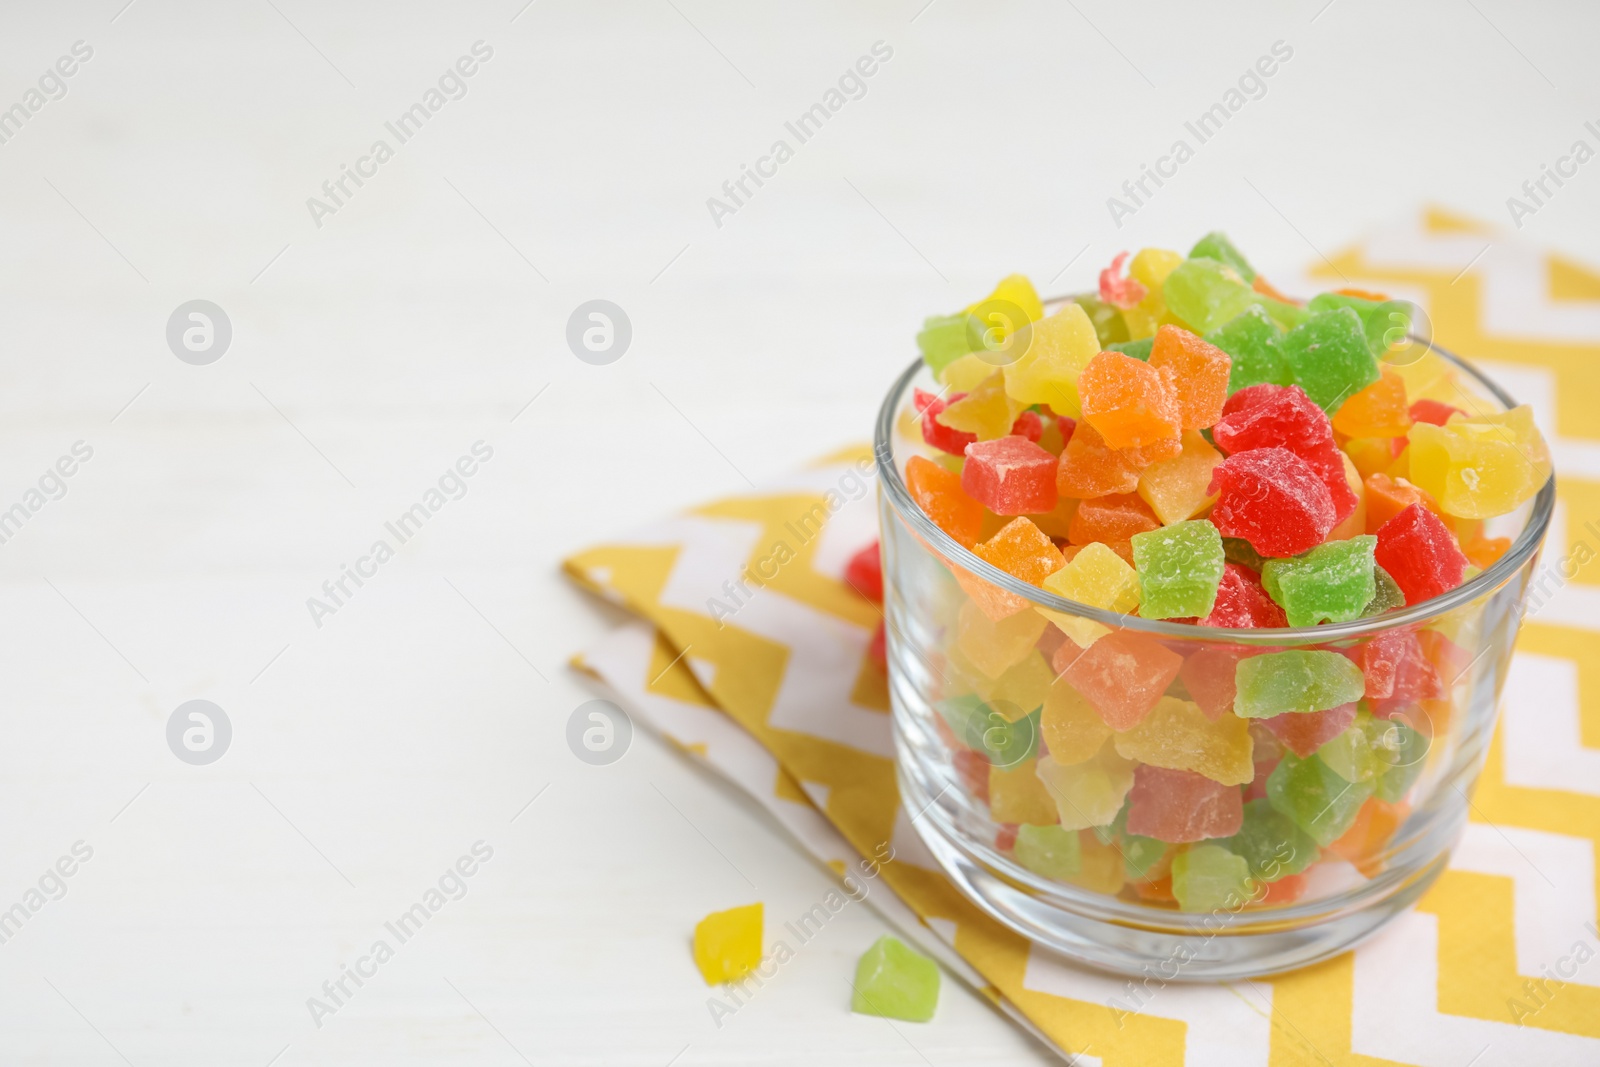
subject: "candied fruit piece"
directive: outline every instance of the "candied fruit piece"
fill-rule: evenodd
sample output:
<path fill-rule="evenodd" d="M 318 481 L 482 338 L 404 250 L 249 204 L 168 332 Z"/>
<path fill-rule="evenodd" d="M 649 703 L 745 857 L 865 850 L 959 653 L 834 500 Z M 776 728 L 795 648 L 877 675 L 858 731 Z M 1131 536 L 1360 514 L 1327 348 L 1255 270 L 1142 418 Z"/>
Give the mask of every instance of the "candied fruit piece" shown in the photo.
<path fill-rule="evenodd" d="M 844 577 L 846 582 L 859 594 L 874 602 L 881 603 L 883 599 L 883 585 L 880 546 L 876 540 L 852 556 L 847 564 Z"/>
<path fill-rule="evenodd" d="M 1412 504 L 1420 504 L 1429 511 L 1438 514 L 1438 505 L 1431 496 L 1404 478 L 1392 478 L 1381 471 L 1367 477 L 1364 482 L 1367 505 L 1366 532 L 1374 535 L 1379 528 Z"/>
<path fill-rule="evenodd" d="M 1373 791 L 1369 783 L 1349 783 L 1314 755 L 1303 758 L 1287 753 L 1267 781 L 1267 795 L 1272 807 L 1285 815 L 1320 846 L 1326 847 L 1345 833 L 1354 822 L 1360 808 Z"/>
<path fill-rule="evenodd" d="M 1384 370 L 1378 380 L 1352 395 L 1338 408 L 1332 419 L 1333 428 L 1351 438 L 1392 438 L 1406 435 L 1414 423 L 1408 406 L 1404 381 L 1399 374 L 1391 370 Z"/>
<path fill-rule="evenodd" d="M 1112 731 L 1089 703 L 1067 680 L 1058 678 L 1048 691 L 1042 709 L 1040 727 L 1045 745 L 1053 761 L 1060 766 L 1069 766 L 1089 759 L 1099 752 Z"/>
<path fill-rule="evenodd" d="M 1049 512 L 1055 508 L 1057 501 L 1056 479 L 1057 457 L 1025 437 L 1010 435 L 988 441 L 979 441 L 968 445 L 961 475 L 962 489 L 997 515 L 1008 516 Z"/>
<path fill-rule="evenodd" d="M 1118 254 L 1107 268 L 1099 273 L 1099 296 L 1104 303 L 1120 309 L 1134 308 L 1147 296 L 1147 288 L 1136 279 L 1124 275 L 1121 270 L 1131 254 L 1125 251 Z"/>
<path fill-rule="evenodd" d="M 1296 383 L 1325 411 L 1335 411 L 1347 398 L 1379 379 L 1377 360 L 1367 342 L 1361 318 L 1348 306 L 1314 313 L 1288 333 L 1281 344 Z"/>
<path fill-rule="evenodd" d="M 1141 591 L 1140 613 L 1147 618 L 1191 618 L 1209 615 L 1213 608 L 1224 569 L 1225 559 L 1220 535 L 1214 525 L 1206 520 L 1188 520 L 1131 536 L 1131 540 Z"/>
<path fill-rule="evenodd" d="M 1409 413 L 1414 423 L 1425 423 L 1437 426 L 1444 426 L 1453 415 L 1459 414 L 1464 416 L 1468 413 L 1460 408 L 1434 399 L 1424 398 L 1418 400 L 1410 406 Z"/>
<path fill-rule="evenodd" d="M 1092 359 L 1079 377 L 1078 385 L 1083 416 L 1113 448 L 1136 447 L 1167 439 L 1178 439 L 1181 433 L 1180 410 L 1173 383 L 1154 367 L 1121 353 L 1101 352 Z"/>
<path fill-rule="evenodd" d="M 949 398 L 942 398 L 918 389 L 914 391 L 916 407 L 921 413 L 921 427 L 924 440 L 931 446 L 949 454 L 960 456 L 964 455 L 966 446 L 977 441 L 977 435 L 953 429 L 943 424 L 939 418 L 949 404 L 963 398 L 966 393 L 953 393 Z"/>
<path fill-rule="evenodd" d="M 1160 520 L 1146 502 L 1138 496 L 1130 493 L 1105 496 L 1081 501 L 1069 526 L 1069 542 L 1083 546 L 1097 541 L 1108 543 L 1126 541 L 1136 534 L 1161 528 Z"/>
<path fill-rule="evenodd" d="M 853 1012 L 914 1022 L 926 1022 L 932 1019 L 937 1007 L 940 985 L 940 971 L 933 960 L 914 951 L 892 936 L 883 935 L 858 960 L 854 979 L 851 1006 Z"/>
<path fill-rule="evenodd" d="M 1206 334 L 1230 321 L 1250 306 L 1261 303 L 1261 298 L 1236 270 L 1220 261 L 1204 257 L 1191 257 L 1175 268 L 1164 280 L 1162 290 L 1169 311 L 1196 333 Z"/>
<path fill-rule="evenodd" d="M 1049 537 L 1025 516 L 1013 519 L 989 539 L 973 546 L 972 550 L 980 559 L 1026 583 L 1038 586 L 1049 575 L 1064 565 L 1064 559 Z M 956 575 L 959 584 L 991 619 L 997 621 L 1028 608 L 1028 602 L 1022 597 L 958 569 Z"/>
<path fill-rule="evenodd" d="M 1046 877 L 1064 880 L 1073 878 L 1080 873 L 1082 864 L 1080 837 L 1077 831 L 1064 828 L 1058 825 L 1023 825 L 1018 828 L 1012 851 L 1018 862 L 1028 869 Z"/>
<path fill-rule="evenodd" d="M 1290 712 L 1259 720 L 1260 724 L 1272 732 L 1286 748 L 1303 758 L 1314 753 L 1323 745 L 1346 730 L 1355 719 L 1359 705 L 1352 702 L 1334 708 L 1312 712 Z"/>
<path fill-rule="evenodd" d="M 1375 595 L 1363 611 L 1362 617 L 1372 617 L 1405 605 L 1405 595 L 1391 576 L 1382 566 L 1375 565 L 1374 574 L 1376 589 Z"/>
<path fill-rule="evenodd" d="M 1155 336 L 1148 364 L 1168 377 L 1176 393 L 1180 424 L 1183 430 L 1197 430 L 1210 427 L 1218 420 L 1227 397 L 1231 360 L 1226 352 L 1181 327 L 1168 324 L 1160 326 Z"/>
<path fill-rule="evenodd" d="M 1127 337 L 1112 340 L 1140 339 L 1137 343 L 1151 340 L 1159 322 L 1166 320 L 1167 308 L 1163 293 L 1163 284 L 1166 278 L 1185 258 L 1172 250 L 1145 247 L 1136 254 L 1129 265 L 1128 275 L 1146 287 L 1147 293 L 1137 306 L 1121 310 L 1121 317 L 1126 326 Z M 1145 354 L 1136 358 L 1146 358 L 1148 351 L 1146 347 Z"/>
<path fill-rule="evenodd" d="M 982 325 L 972 316 L 964 312 L 947 316 L 934 316 L 926 318 L 916 340 L 923 359 L 936 378 L 952 363 L 963 356 L 977 350 L 981 343 Z"/>
<path fill-rule="evenodd" d="M 1037 765 L 1037 774 L 1047 794 L 1054 802 L 1061 827 L 1066 830 L 1079 830 L 1109 824 L 1121 809 L 1132 784 L 1135 764 L 1108 746 L 1103 747 L 1090 759 L 1071 764 L 1058 763 L 1051 755 L 1040 758 Z"/>
<path fill-rule="evenodd" d="M 1419 423 L 1410 434 L 1410 479 L 1439 502 L 1439 509 L 1448 515 L 1469 519 L 1483 519 L 1509 513 L 1535 495 L 1552 474 L 1548 449 L 1533 420 L 1530 408 L 1523 406 L 1502 413 L 1453 419 L 1442 427 Z"/>
<path fill-rule="evenodd" d="M 1285 815 L 1273 808 L 1268 800 L 1263 798 L 1245 802 L 1242 826 L 1236 835 L 1220 843 L 1247 861 L 1252 877 L 1259 881 L 1270 882 L 1301 873 L 1317 860 L 1319 853 L 1318 845 Z"/>
<path fill-rule="evenodd" d="M 979 440 L 989 440 L 1006 436 L 1025 405 L 1012 399 L 1006 393 L 1001 372 L 996 370 L 960 399 L 948 404 L 936 418 L 946 427 L 975 434 Z"/>
<path fill-rule="evenodd" d="M 1354 312 L 1361 323 L 1363 336 L 1373 357 L 1382 357 L 1390 348 L 1404 340 L 1410 328 L 1412 313 L 1411 305 L 1402 301 L 1390 300 L 1380 294 L 1362 294 L 1352 290 L 1315 295 L 1307 304 L 1307 310 L 1316 313 L 1346 308 Z"/>
<path fill-rule="evenodd" d="M 755 969 L 761 961 L 763 921 L 763 904 L 757 903 L 708 914 L 695 926 L 693 938 L 693 954 L 696 965 L 708 986 L 736 981 Z"/>
<path fill-rule="evenodd" d="M 1104 350 L 1118 352 L 1143 361 L 1148 362 L 1153 345 L 1153 334 L 1140 339 L 1124 342 L 1113 343 L 1105 346 Z"/>
<path fill-rule="evenodd" d="M 1257 384 L 1290 385 L 1293 379 L 1281 347 L 1283 331 L 1261 307 L 1252 305 L 1220 327 L 1206 334 L 1205 340 L 1228 354 L 1231 360 L 1228 388 L 1230 395 Z"/>
<path fill-rule="evenodd" d="M 1248 861 L 1224 847 L 1216 844 L 1200 844 L 1179 852 L 1172 861 L 1172 891 L 1181 911 L 1192 912 L 1237 911 L 1253 900 L 1259 891 L 1250 875 Z"/>
<path fill-rule="evenodd" d="M 1208 718 L 1214 720 L 1224 715 L 1232 715 L 1236 692 L 1236 665 L 1245 653 L 1237 649 L 1218 646 L 1207 646 L 1198 649 L 1186 657 L 1180 670 L 1179 677 L 1190 696 Z"/>
<path fill-rule="evenodd" d="M 992 329 L 1009 330 L 1019 329 L 1024 324 L 996 319 L 1012 320 L 1018 311 L 1027 322 L 1040 320 L 1043 316 L 1043 306 L 1034 286 L 1026 276 L 1021 274 L 1011 274 L 1001 279 L 986 298 L 968 307 L 965 311 L 982 319 L 987 315 L 986 325 Z M 1002 305 L 998 317 L 994 305 Z"/>
<path fill-rule="evenodd" d="M 1075 554 L 1064 567 L 1045 578 L 1041 584 L 1045 590 L 1078 603 L 1118 613 L 1129 613 L 1139 606 L 1140 592 L 1138 574 L 1122 558 L 1103 543 L 1091 543 Z M 1039 608 L 1038 612 L 1051 621 L 1079 645 L 1086 646 L 1108 631 L 1105 625 L 1088 619 Z"/>
<path fill-rule="evenodd" d="M 1327 486 L 1317 472 L 1298 456 L 1282 448 L 1259 448 L 1230 455 L 1214 472 L 1219 497 L 1210 515 L 1222 535 L 1245 538 L 1256 551 L 1267 557 L 1285 557 L 1299 554 L 1321 543 L 1339 520 Z"/>
<path fill-rule="evenodd" d="M 989 678 L 998 678 L 1032 651 L 1047 623 L 1037 612 L 1020 612 L 994 622 L 971 600 L 962 605 L 957 618 L 957 647 L 970 663 Z"/>
<path fill-rule="evenodd" d="M 1268 560 L 1262 573 L 1264 588 L 1274 601 L 1283 607 L 1290 627 L 1307 627 L 1326 622 L 1341 623 L 1359 618 L 1376 593 L 1374 551 L 1377 541 L 1374 535 L 1363 535 L 1342 541 L 1330 541 L 1293 558 Z"/>
<path fill-rule="evenodd" d="M 1009 396 L 1021 405 L 1048 403 L 1055 412 L 1076 418 L 1079 411 L 1078 379 L 1083 370 L 1101 348 L 1093 323 L 1080 305 L 1070 302 L 1061 311 L 1032 323 L 1010 351 L 1014 355 L 1020 348 L 1022 353 L 1004 368 L 1005 389 Z"/>
<path fill-rule="evenodd" d="M 1236 714 L 1246 718 L 1267 718 L 1285 713 L 1322 711 L 1361 699 L 1366 684 L 1361 668 L 1336 651 L 1293 649 L 1251 656 L 1241 660 L 1236 669 L 1237 693 L 1234 708 Z"/>
<path fill-rule="evenodd" d="M 1460 585 L 1464 578 L 1467 560 L 1450 532 L 1439 518 L 1419 504 L 1412 504 L 1378 529 L 1375 561 L 1388 572 L 1404 594 L 1408 606 L 1440 595 Z"/>
<path fill-rule="evenodd" d="M 1194 772 L 1226 785 L 1246 785 L 1253 779 L 1252 744 L 1247 721 L 1232 715 L 1211 719 L 1193 702 L 1165 695 L 1140 723 L 1112 738 L 1116 752 L 1124 758 L 1152 766 Z"/>
<path fill-rule="evenodd" d="M 1242 794 L 1238 787 L 1224 785 L 1194 772 L 1141 765 L 1135 770 L 1134 785 L 1130 792 L 1126 828 L 1131 833 L 1169 843 L 1185 843 L 1233 836 L 1242 825 L 1243 807 Z"/>
<path fill-rule="evenodd" d="M 991 816 L 996 822 L 1047 825 L 1057 821 L 1056 805 L 1036 772 L 1037 759 L 1028 758 L 1009 766 L 990 765 L 988 787 Z"/>
<path fill-rule="evenodd" d="M 1212 231 L 1201 237 L 1189 251 L 1189 257 L 1204 257 L 1219 261 L 1232 268 L 1246 282 L 1254 282 L 1257 274 L 1243 255 L 1222 231 Z"/>
<path fill-rule="evenodd" d="M 1214 500 L 1209 491 L 1214 468 L 1222 462 L 1222 457 L 1198 431 L 1186 431 L 1182 437 L 1182 453 L 1177 457 L 1152 464 L 1138 476 L 1137 491 L 1163 523 L 1174 523 L 1192 518 L 1208 507 Z"/>
<path fill-rule="evenodd" d="M 1285 627 L 1289 624 L 1283 609 L 1271 599 L 1256 572 L 1239 563 L 1227 562 L 1218 589 L 1215 603 L 1210 614 L 1198 621 L 1202 625 L 1237 629 Z M 1230 689 L 1229 703 L 1232 698 Z"/>
<path fill-rule="evenodd" d="M 983 507 L 962 490 L 960 476 L 921 456 L 912 456 L 905 466 L 905 481 L 911 497 L 936 525 L 961 545 L 969 548 L 976 543 L 980 535 L 983 521 Z"/>
<path fill-rule="evenodd" d="M 1084 650 L 1070 642 L 1062 645 L 1052 659 L 1055 670 L 1083 695 L 1112 730 L 1126 730 L 1137 724 L 1155 705 L 1177 674 L 1183 658 L 1154 640 L 1124 630 L 1103 637 Z"/>
<path fill-rule="evenodd" d="M 1354 512 L 1361 500 L 1350 484 L 1345 458 L 1334 442 L 1332 426 L 1326 414 L 1310 400 L 1298 386 L 1284 387 L 1261 385 L 1237 392 L 1225 405 L 1223 417 L 1212 432 L 1218 447 L 1230 454 L 1261 448 L 1279 447 L 1294 453 L 1317 473 L 1328 489 L 1335 511 L 1336 522 L 1342 522 Z"/>

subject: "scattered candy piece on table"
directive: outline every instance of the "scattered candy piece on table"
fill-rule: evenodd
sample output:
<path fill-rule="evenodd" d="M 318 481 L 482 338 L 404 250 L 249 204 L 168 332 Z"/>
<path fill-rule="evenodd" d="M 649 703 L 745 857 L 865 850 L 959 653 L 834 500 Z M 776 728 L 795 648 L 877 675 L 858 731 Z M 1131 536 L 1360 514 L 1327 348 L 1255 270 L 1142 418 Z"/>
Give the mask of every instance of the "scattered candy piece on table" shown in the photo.
<path fill-rule="evenodd" d="M 916 952 L 892 936 L 883 935 L 860 957 L 856 968 L 851 1004 L 853 1012 L 913 1022 L 927 1022 L 933 1018 L 938 1003 L 940 976 L 937 964 L 931 959 Z"/>
<path fill-rule="evenodd" d="M 761 960 L 763 924 L 763 904 L 756 903 L 709 914 L 696 925 L 693 938 L 693 954 L 696 965 L 709 986 L 738 980 L 756 968 Z"/>
<path fill-rule="evenodd" d="M 861 595 L 877 603 L 883 603 L 883 588 L 880 547 L 878 541 L 874 542 L 853 555 L 847 564 L 845 575 L 846 582 Z"/>

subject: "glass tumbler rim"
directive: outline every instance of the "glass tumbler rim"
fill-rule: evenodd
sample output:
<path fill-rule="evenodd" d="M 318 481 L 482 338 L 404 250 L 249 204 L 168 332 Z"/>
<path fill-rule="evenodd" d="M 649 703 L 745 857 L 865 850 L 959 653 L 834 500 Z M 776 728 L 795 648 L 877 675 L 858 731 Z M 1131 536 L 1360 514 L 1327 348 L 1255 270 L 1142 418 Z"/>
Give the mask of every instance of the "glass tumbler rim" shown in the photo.
<path fill-rule="evenodd" d="M 1514 575 L 1535 555 L 1544 539 L 1553 514 L 1555 494 L 1554 471 L 1534 497 L 1532 510 L 1513 544 L 1493 565 L 1445 594 L 1370 618 L 1309 627 L 1236 629 L 1140 618 L 1077 603 L 1021 580 L 983 560 L 944 531 L 913 500 L 895 463 L 893 443 L 897 413 L 924 362 L 918 357 L 895 380 L 879 409 L 874 436 L 874 455 L 881 485 L 896 513 L 938 554 L 978 577 L 1045 610 L 1095 621 L 1113 629 L 1142 633 L 1159 638 L 1218 641 L 1238 645 L 1272 645 L 1314 643 L 1364 638 L 1402 627 L 1419 626 L 1496 589 Z M 1409 337 L 1468 375 L 1506 410 L 1518 405 L 1513 397 L 1468 361 L 1426 339 Z"/>

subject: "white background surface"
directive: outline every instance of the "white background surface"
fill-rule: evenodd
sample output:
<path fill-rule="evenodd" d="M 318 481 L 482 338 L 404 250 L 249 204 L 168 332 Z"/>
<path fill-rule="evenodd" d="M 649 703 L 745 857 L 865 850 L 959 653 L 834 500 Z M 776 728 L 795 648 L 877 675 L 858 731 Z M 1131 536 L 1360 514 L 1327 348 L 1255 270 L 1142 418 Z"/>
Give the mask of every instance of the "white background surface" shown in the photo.
<path fill-rule="evenodd" d="M 1206 5 L 900 3 L 756 5 L 683 0 L 364 4 L 107 0 L 0 7 L 0 108 L 81 39 L 95 55 L 0 154 L 0 510 L 81 439 L 95 455 L 0 551 L 0 909 L 13 903 L 80 838 L 95 854 L 0 952 L 0 1062 L 7 1064 L 593 1064 L 1046 1062 L 1047 1055 L 975 996 L 949 982 L 935 1024 L 899 1028 L 848 1013 L 846 974 L 883 925 L 863 908 L 848 909 L 721 1030 L 712 1024 L 686 945 L 700 915 L 760 896 L 774 920 L 801 913 L 833 883 L 747 804 L 647 737 L 611 768 L 585 767 L 564 745 L 566 716 L 591 694 L 562 664 L 617 621 L 557 575 L 561 556 L 659 514 L 732 491 L 869 433 L 870 418 L 922 315 L 966 304 L 1006 271 L 1027 271 L 1047 290 L 1085 287 L 1114 252 L 1224 228 L 1274 278 L 1426 199 L 1506 225 L 1506 200 L 1600 117 L 1592 54 L 1600 13 L 1577 5 L 1311 3 Z M 454 901 L 319 1030 L 305 1002 L 481 838 L 495 853 Z M 1294 57 L 1119 233 L 1104 203 L 1280 39 Z M 495 456 L 360 593 L 317 629 L 305 603 L 479 439 Z M 880 39 L 894 58 L 734 216 L 716 227 L 704 203 Z M 494 58 L 335 215 L 313 224 L 307 200 L 481 38 Z M 1600 162 L 1591 163 L 1527 223 L 1526 234 L 1600 260 Z M 210 367 L 180 363 L 163 340 L 171 310 L 194 297 L 220 303 L 234 324 L 231 350 Z M 565 348 L 568 313 L 595 296 L 626 308 L 635 339 L 619 363 L 589 367 Z M 167 716 L 194 697 L 226 708 L 235 738 L 220 763 L 191 768 L 166 748 Z"/>

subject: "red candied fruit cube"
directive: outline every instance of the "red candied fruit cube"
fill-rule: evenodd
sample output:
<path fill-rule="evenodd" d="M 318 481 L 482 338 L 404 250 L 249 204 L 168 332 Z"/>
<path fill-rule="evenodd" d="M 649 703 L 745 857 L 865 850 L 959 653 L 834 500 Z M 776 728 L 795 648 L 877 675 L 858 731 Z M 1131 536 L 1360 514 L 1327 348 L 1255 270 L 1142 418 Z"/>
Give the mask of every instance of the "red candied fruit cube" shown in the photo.
<path fill-rule="evenodd" d="M 846 582 L 861 595 L 877 603 L 883 603 L 883 584 L 879 541 L 875 541 L 852 556 L 847 564 L 844 577 Z"/>
<path fill-rule="evenodd" d="M 1201 625 L 1239 629 L 1284 627 L 1288 625 L 1285 612 L 1266 592 L 1259 577 L 1253 570 L 1240 564 L 1227 562 L 1211 615 L 1199 620 Z"/>
<path fill-rule="evenodd" d="M 1467 414 L 1463 409 L 1440 401 L 1429 399 L 1419 399 L 1410 406 L 1409 413 L 1413 421 L 1440 426 L 1445 425 L 1453 414 Z"/>
<path fill-rule="evenodd" d="M 1032 410 L 1024 410 L 1016 419 L 1011 429 L 1011 434 L 1021 436 L 1035 443 L 1040 442 L 1043 432 L 1043 423 L 1039 414 Z"/>
<path fill-rule="evenodd" d="M 1345 655 L 1362 668 L 1365 679 L 1364 696 L 1369 700 L 1387 699 L 1394 695 L 1397 678 L 1401 671 L 1407 669 L 1408 661 L 1422 661 L 1422 651 L 1414 632 L 1406 630 L 1389 630 L 1378 634 L 1357 648 L 1343 650 Z"/>
<path fill-rule="evenodd" d="M 1139 723 L 1156 704 L 1181 668 L 1184 659 L 1156 641 L 1127 632 L 1114 632 L 1101 637 L 1085 650 L 1069 640 L 1058 647 L 1051 664 L 1082 695 L 1113 730 L 1124 731 Z"/>
<path fill-rule="evenodd" d="M 1133 786 L 1130 792 L 1126 829 L 1128 833 L 1172 843 L 1184 843 L 1232 836 L 1240 831 L 1243 817 L 1242 793 L 1238 786 L 1227 786 L 1193 772 L 1140 765 L 1135 769 Z"/>
<path fill-rule="evenodd" d="M 965 462 L 961 474 L 961 484 L 964 491 L 997 515 L 1011 516 L 1046 513 L 1055 508 L 1057 501 L 1056 473 L 1058 461 L 1056 456 L 1025 437 L 1013 435 L 986 441 L 977 441 L 967 445 Z"/>
<path fill-rule="evenodd" d="M 966 393 L 956 393 L 945 399 L 918 389 L 914 389 L 914 404 L 922 417 L 922 430 L 925 441 L 933 447 L 953 455 L 963 455 L 965 446 L 978 440 L 975 433 L 956 430 L 938 421 L 937 416 L 943 412 L 948 405 L 965 397 Z"/>
<path fill-rule="evenodd" d="M 1231 714 L 1236 696 L 1236 668 L 1238 661 L 1248 655 L 1243 650 L 1225 647 L 1204 647 L 1187 656 L 1179 672 L 1179 676 L 1191 698 L 1211 721 L 1215 722 L 1225 714 Z"/>
<path fill-rule="evenodd" d="M 1260 720 L 1261 724 L 1278 737 L 1283 744 L 1301 758 L 1308 757 L 1324 744 L 1344 731 L 1354 720 L 1359 707 L 1353 702 L 1317 712 L 1291 712 Z"/>
<path fill-rule="evenodd" d="M 1300 457 L 1318 473 L 1329 491 L 1335 510 L 1335 522 L 1341 522 L 1354 512 L 1360 501 L 1347 479 L 1343 457 L 1334 439 L 1332 424 L 1326 412 L 1298 387 L 1261 384 L 1238 391 L 1224 406 L 1224 415 L 1212 431 L 1217 445 L 1226 455 L 1270 446 L 1283 448 Z"/>
<path fill-rule="evenodd" d="M 1322 543 L 1339 520 L 1328 489 L 1319 475 L 1304 460 L 1284 448 L 1269 447 L 1234 453 L 1214 469 L 1212 491 L 1219 495 L 1210 517 L 1223 535 L 1245 539 L 1262 557 L 1281 558 L 1300 554 Z"/>
<path fill-rule="evenodd" d="M 1450 531 L 1439 518 L 1420 504 L 1411 504 L 1377 530 L 1376 562 L 1391 575 L 1405 596 L 1408 606 L 1442 594 L 1461 584 L 1468 561 Z"/>

